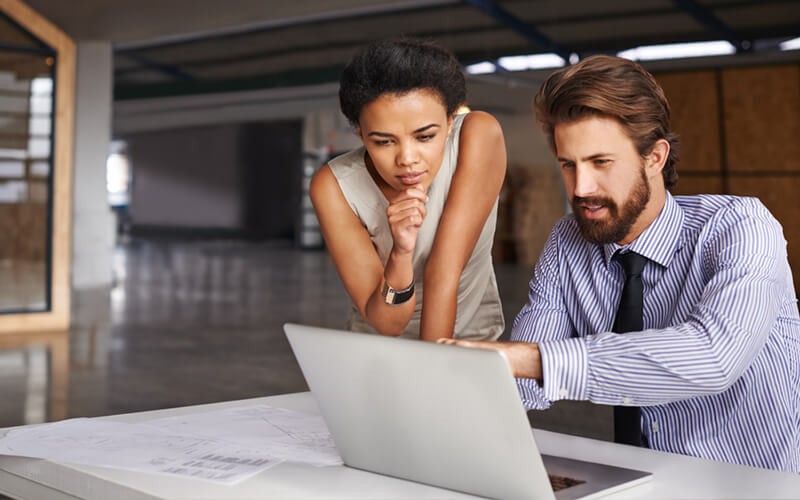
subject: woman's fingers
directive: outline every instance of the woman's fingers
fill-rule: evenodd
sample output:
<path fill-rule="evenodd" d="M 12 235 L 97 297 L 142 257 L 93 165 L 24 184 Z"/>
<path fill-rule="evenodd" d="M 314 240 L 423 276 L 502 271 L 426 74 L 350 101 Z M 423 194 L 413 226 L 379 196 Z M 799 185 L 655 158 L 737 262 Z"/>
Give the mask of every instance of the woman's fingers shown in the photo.
<path fill-rule="evenodd" d="M 396 247 L 404 251 L 413 251 L 419 229 L 423 223 L 427 213 L 426 203 L 429 198 L 421 188 L 413 187 L 405 191 L 392 200 L 387 210 L 388 221 Z"/>
<path fill-rule="evenodd" d="M 427 214 L 427 209 L 424 204 L 410 203 L 403 206 L 391 207 L 391 210 L 387 210 L 387 213 L 389 224 L 393 226 L 397 225 L 402 226 L 418 226 L 422 224 Z"/>
<path fill-rule="evenodd" d="M 391 217 L 396 214 L 400 214 L 406 211 L 415 209 L 421 211 L 424 215 L 426 212 L 425 204 L 427 203 L 428 199 L 427 195 L 419 188 L 410 188 L 393 199 L 390 203 L 387 209 L 387 215 Z"/>

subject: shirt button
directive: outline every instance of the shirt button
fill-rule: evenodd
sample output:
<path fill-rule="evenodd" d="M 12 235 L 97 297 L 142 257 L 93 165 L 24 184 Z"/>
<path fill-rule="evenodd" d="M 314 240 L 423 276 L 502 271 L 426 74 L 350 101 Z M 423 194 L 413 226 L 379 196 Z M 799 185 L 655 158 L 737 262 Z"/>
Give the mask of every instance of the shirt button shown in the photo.
<path fill-rule="evenodd" d="M 623 404 L 628 405 L 632 405 L 633 403 L 633 399 L 629 397 L 624 397 L 622 401 L 623 401 Z"/>
<path fill-rule="evenodd" d="M 568 390 L 565 388 L 561 388 L 559 393 L 560 397 L 565 398 L 568 396 Z"/>
<path fill-rule="evenodd" d="M 654 422 L 651 424 L 651 428 L 653 432 L 659 432 L 660 428 L 658 422 Z"/>

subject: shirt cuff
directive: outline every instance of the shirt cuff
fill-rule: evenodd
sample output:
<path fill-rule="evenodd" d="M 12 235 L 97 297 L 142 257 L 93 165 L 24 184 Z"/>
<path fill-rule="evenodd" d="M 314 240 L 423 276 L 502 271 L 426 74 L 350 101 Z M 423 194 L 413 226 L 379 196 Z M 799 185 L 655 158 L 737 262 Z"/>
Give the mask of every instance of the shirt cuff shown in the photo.
<path fill-rule="evenodd" d="M 534 409 L 541 410 L 549 408 L 551 405 L 551 401 L 548 401 L 544 395 L 544 392 L 536 380 L 527 378 L 517 378 L 516 383 L 518 391 L 524 407 L 527 409 Z"/>
<path fill-rule="evenodd" d="M 543 382 L 543 393 L 545 398 L 551 401 L 566 399 L 573 400 L 587 400 L 588 360 L 588 352 L 583 338 L 578 337 L 544 342 L 538 344 L 541 359 Z"/>

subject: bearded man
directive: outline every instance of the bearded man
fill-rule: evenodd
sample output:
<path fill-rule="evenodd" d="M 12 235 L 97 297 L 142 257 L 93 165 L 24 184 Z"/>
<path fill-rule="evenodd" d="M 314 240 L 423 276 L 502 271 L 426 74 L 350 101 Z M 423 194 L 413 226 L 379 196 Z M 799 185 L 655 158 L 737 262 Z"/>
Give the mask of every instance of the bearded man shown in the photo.
<path fill-rule="evenodd" d="M 516 318 L 509 342 L 442 341 L 466 346 L 500 350 L 509 359 L 523 402 L 527 408 L 546 408 L 559 399 L 585 400 L 615 406 L 615 441 L 660 450 L 781 471 L 800 472 L 800 321 L 782 227 L 758 199 L 723 195 L 672 196 L 668 190 L 676 183 L 677 137 L 670 130 L 670 112 L 666 98 L 653 77 L 636 63 L 611 56 L 594 56 L 551 74 L 534 100 L 537 117 L 558 160 L 573 212 L 555 225 L 536 266 L 530 284 L 529 301 Z"/>

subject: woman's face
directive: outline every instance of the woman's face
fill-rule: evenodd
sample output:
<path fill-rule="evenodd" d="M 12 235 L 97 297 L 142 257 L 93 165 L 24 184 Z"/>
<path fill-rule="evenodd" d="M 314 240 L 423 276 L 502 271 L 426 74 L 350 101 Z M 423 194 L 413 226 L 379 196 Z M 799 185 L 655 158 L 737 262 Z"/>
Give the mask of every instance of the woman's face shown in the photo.
<path fill-rule="evenodd" d="M 426 192 L 435 177 L 442 163 L 446 141 L 452 125 L 452 117 L 448 116 L 444 105 L 436 93 L 425 88 L 404 94 L 384 94 L 363 108 L 360 115 L 358 133 L 366 149 L 374 171 L 385 184 L 381 188 L 399 192 L 418 184 Z"/>

